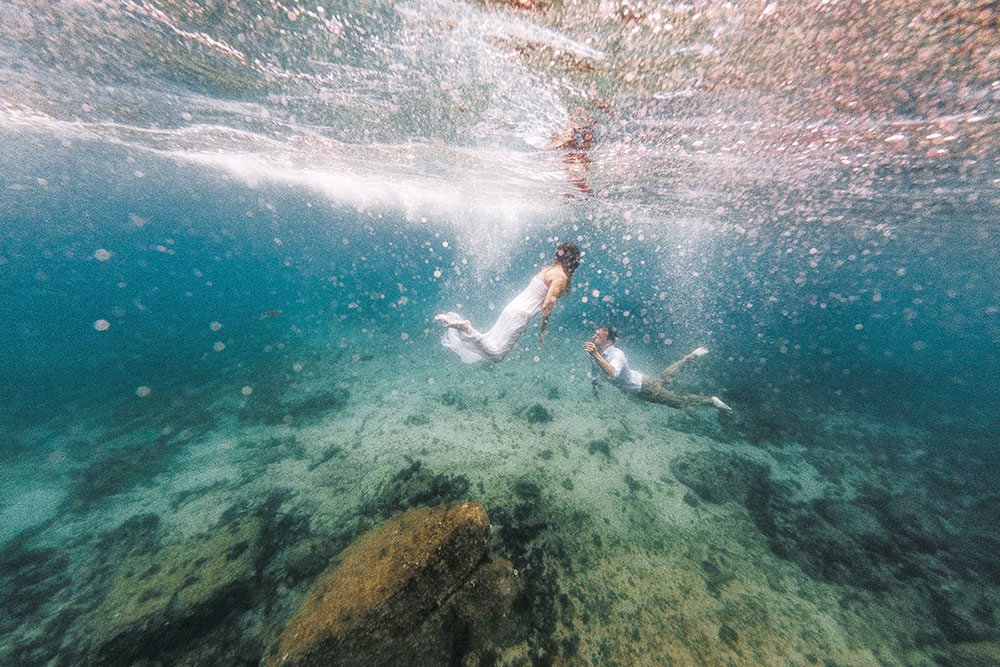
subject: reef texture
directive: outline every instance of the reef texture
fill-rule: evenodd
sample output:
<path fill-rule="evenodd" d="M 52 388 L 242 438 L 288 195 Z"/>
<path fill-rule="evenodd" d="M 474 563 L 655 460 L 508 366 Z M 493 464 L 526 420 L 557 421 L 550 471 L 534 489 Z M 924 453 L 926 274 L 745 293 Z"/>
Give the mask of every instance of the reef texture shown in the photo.
<path fill-rule="evenodd" d="M 255 562 L 260 542 L 260 523 L 249 520 L 234 523 L 219 530 L 150 552 L 131 556 L 123 561 L 107 596 L 94 614 L 95 628 L 91 653 L 101 665 L 131 665 L 142 658 L 158 655 L 180 646 L 232 610 L 249 605 L 256 574 Z"/>
<path fill-rule="evenodd" d="M 484 508 L 477 503 L 465 502 L 410 510 L 362 535 L 331 562 L 265 656 L 265 665 L 434 665 L 457 664 L 481 651 L 504 626 L 504 619 L 517 592 L 515 574 L 509 562 L 487 556 L 490 525 Z"/>

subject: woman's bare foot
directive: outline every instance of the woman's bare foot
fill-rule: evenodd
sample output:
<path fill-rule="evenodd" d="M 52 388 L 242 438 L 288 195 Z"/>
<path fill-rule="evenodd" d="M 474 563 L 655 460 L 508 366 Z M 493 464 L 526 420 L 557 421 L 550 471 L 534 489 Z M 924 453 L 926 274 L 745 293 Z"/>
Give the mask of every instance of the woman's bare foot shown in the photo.
<path fill-rule="evenodd" d="M 456 319 L 451 317 L 447 314 L 437 314 L 433 320 L 442 322 L 447 327 L 456 329 L 464 333 L 469 333 L 471 326 L 470 322 L 467 320 Z"/>

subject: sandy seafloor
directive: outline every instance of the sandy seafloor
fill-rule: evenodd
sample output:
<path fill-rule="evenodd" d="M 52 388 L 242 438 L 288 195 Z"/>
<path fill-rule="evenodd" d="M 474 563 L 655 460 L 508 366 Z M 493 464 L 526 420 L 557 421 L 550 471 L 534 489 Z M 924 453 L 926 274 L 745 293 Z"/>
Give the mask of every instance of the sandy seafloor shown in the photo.
<path fill-rule="evenodd" d="M 372 509 L 398 472 L 411 468 L 437 476 L 439 495 L 480 500 L 491 514 L 496 551 L 512 559 L 526 587 L 526 601 L 515 611 L 524 630 L 518 641 L 479 658 L 486 664 L 695 665 L 865 665 L 1000 664 L 1000 644 L 990 642 L 1000 590 L 982 545 L 999 543 L 989 520 L 991 498 L 968 470 L 951 469 L 948 455 L 916 428 L 806 409 L 791 423 L 760 415 L 769 407 L 732 402 L 737 414 L 727 420 L 708 407 L 685 412 L 628 399 L 607 384 L 593 397 L 579 341 L 554 333 L 537 361 L 531 331 L 503 364 L 466 366 L 437 344 L 439 330 L 429 329 L 408 339 L 339 331 L 327 341 L 264 351 L 249 371 L 186 387 L 155 387 L 144 399 L 127 390 L 118 400 L 81 403 L 15 436 L 24 446 L 0 466 L 3 594 L 8 614 L 0 633 L 0 663 L 75 665 L 95 658 L 88 648 L 120 563 L 142 543 L 147 553 L 204 535 L 233 515 L 254 515 L 271 527 L 252 597 L 222 611 L 190 637 L 169 641 L 137 664 L 251 664 L 294 610 L 324 561 L 393 508 Z M 677 388 L 725 394 L 725 378 L 704 377 L 695 361 L 673 381 Z M 681 460 L 705 464 L 723 478 L 706 480 L 700 495 L 676 478 Z M 319 563 L 287 573 L 291 553 L 309 544 Z M 549 423 L 527 419 L 535 404 L 549 412 Z"/>

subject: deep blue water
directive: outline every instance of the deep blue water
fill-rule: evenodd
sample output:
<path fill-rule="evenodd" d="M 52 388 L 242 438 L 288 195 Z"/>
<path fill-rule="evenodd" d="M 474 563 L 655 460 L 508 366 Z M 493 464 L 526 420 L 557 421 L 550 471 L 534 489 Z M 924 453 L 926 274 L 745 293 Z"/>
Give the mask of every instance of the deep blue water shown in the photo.
<path fill-rule="evenodd" d="M 6 134 L 10 154 L 30 156 L 3 185 L 3 318 L 10 332 L 3 354 L 5 411 L 11 426 L 36 420 L 80 398 L 119 397 L 142 385 L 189 382 L 246 363 L 268 345 L 327 334 L 332 327 L 423 332 L 442 301 L 467 304 L 485 325 L 493 315 L 484 305 L 502 306 L 551 251 L 551 239 L 576 240 L 585 251 L 585 262 L 555 320 L 566 338 L 583 340 L 599 322 L 615 325 L 646 367 L 683 346 L 705 342 L 720 352 L 710 370 L 739 401 L 771 401 L 784 407 L 820 406 L 899 417 L 988 441 L 996 426 L 998 351 L 995 204 L 933 202 L 916 216 L 910 210 L 922 191 L 851 201 L 840 197 L 815 220 L 780 211 L 765 225 L 752 219 L 780 196 L 790 210 L 821 197 L 759 191 L 741 202 L 720 195 L 720 214 L 710 222 L 629 223 L 595 218 L 587 201 L 559 204 L 558 214 L 505 241 L 501 256 L 480 256 L 463 247 L 465 237 L 479 233 L 473 219 L 468 232 L 431 221 L 415 224 L 387 206 L 358 212 L 298 188 L 269 184 L 248 187 L 206 167 L 190 166 L 88 141 L 66 148 L 37 134 Z M 225 341 L 225 354 L 211 354 L 214 342 Z M 99 318 L 111 324 L 105 332 L 94 329 Z M 102 262 L 94 254 L 102 248 L 112 255 Z"/>

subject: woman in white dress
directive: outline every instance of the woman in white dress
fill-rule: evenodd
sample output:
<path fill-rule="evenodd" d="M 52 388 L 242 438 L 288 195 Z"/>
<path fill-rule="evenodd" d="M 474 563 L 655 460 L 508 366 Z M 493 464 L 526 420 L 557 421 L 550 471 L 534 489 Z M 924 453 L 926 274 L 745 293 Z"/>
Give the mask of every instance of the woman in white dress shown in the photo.
<path fill-rule="evenodd" d="M 547 324 L 555 301 L 569 291 L 572 276 L 580 262 L 580 250 L 574 243 L 561 243 L 557 248 L 553 263 L 543 269 L 533 278 L 528 287 L 506 306 L 491 329 L 483 334 L 472 327 L 469 321 L 453 311 L 437 315 L 434 319 L 443 323 L 448 329 L 442 339 L 442 344 L 457 353 L 463 362 L 468 363 L 484 360 L 499 362 L 508 354 L 526 330 L 529 322 L 538 312 L 542 313 L 539 348 L 543 345 Z"/>

